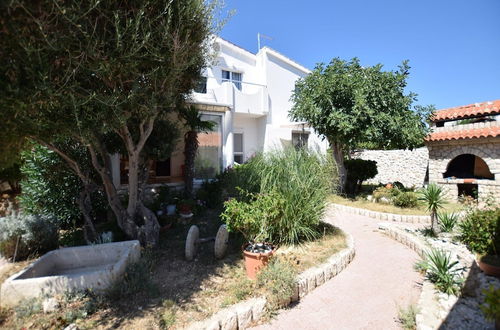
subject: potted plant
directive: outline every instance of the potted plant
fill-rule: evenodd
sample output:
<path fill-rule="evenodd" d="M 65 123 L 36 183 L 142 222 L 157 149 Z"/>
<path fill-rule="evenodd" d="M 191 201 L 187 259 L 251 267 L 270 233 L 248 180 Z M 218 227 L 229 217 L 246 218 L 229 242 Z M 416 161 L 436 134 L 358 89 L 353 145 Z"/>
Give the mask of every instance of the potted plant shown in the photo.
<path fill-rule="evenodd" d="M 224 203 L 225 210 L 220 216 L 226 224 L 229 232 L 239 231 L 244 237 L 247 242 L 242 247 L 247 275 L 252 280 L 256 279 L 258 272 L 267 265 L 276 248 L 272 243 L 272 238 L 269 231 L 270 227 L 277 222 L 282 213 L 280 207 L 275 207 L 276 203 L 281 197 L 276 193 L 264 194 L 250 194 L 246 192 L 242 194 L 246 200 L 241 201 L 233 198 Z"/>
<path fill-rule="evenodd" d="M 470 211 L 460 225 L 460 239 L 469 249 L 477 254 L 477 263 L 480 269 L 486 274 L 500 278 L 500 257 L 498 253 L 500 250 L 500 207 L 489 209 L 474 209 Z"/>
<path fill-rule="evenodd" d="M 183 199 L 179 201 L 177 205 L 179 213 L 182 216 L 189 217 L 193 215 L 193 212 L 192 212 L 196 202 L 190 199 Z"/>
<path fill-rule="evenodd" d="M 496 289 L 492 286 L 487 290 L 483 291 L 485 295 L 485 300 L 483 305 L 481 305 L 481 309 L 485 315 L 487 319 L 495 321 L 495 329 L 500 330 L 500 289 Z"/>

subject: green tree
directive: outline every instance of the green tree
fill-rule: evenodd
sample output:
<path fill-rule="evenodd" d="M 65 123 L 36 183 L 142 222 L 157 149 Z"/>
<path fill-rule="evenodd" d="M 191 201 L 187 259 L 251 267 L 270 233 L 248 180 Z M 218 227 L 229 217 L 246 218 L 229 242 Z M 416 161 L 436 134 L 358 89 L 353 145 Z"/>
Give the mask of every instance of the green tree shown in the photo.
<path fill-rule="evenodd" d="M 168 118 L 185 99 L 199 78 L 211 48 L 209 40 L 214 27 L 213 16 L 217 7 L 215 3 L 207 3 L 202 0 L 135 0 L 103 1 L 11 0 L 0 3 L 0 45 L 0 107 L 10 132 L 5 134 L 15 141 L 29 138 L 57 153 L 77 175 L 86 187 L 93 185 L 92 174 L 82 168 L 80 163 L 55 143 L 65 139 L 86 147 L 106 194 L 109 205 L 121 229 L 131 238 L 140 240 L 143 245 L 156 245 L 159 237 L 159 224 L 154 214 L 144 206 L 141 196 L 141 187 L 147 175 L 147 161 L 144 150 L 157 122 Z M 129 161 L 127 201 L 123 206 L 112 180 L 110 152 L 124 148 Z M 118 145 L 110 145 L 109 141 L 118 141 Z"/>
<path fill-rule="evenodd" d="M 188 131 L 184 134 L 184 147 L 185 163 L 184 172 L 185 192 L 188 197 L 193 198 L 193 183 L 195 168 L 194 163 L 199 145 L 198 136 L 199 132 L 207 132 L 213 129 L 215 123 L 208 121 L 201 120 L 201 115 L 195 106 L 190 106 L 181 109 L 179 113 Z"/>
<path fill-rule="evenodd" d="M 368 144 L 375 148 L 385 149 L 400 148 L 411 148 L 421 145 L 427 133 L 426 119 L 433 108 L 417 106 L 412 109 L 412 103 L 417 99 L 414 93 L 405 93 L 406 81 L 409 74 L 408 62 L 404 61 L 397 71 L 382 71 L 382 64 L 366 67 L 362 66 L 357 58 L 347 61 L 335 58 L 328 65 L 320 64 L 307 76 L 297 81 L 292 98 L 294 104 L 289 115 L 292 120 L 309 122 L 318 133 L 328 140 L 333 151 L 333 155 L 337 164 L 341 189 L 345 187 L 346 173 L 344 160 L 349 151 L 364 144 Z"/>

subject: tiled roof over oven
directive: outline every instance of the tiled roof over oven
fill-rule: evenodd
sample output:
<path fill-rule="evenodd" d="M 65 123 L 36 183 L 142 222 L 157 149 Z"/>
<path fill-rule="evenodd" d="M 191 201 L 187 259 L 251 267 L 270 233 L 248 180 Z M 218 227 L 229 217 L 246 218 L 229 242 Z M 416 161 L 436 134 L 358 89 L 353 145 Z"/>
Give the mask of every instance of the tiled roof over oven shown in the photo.
<path fill-rule="evenodd" d="M 500 136 L 500 126 L 491 126 L 489 127 L 484 127 L 472 128 L 460 130 L 440 130 L 433 132 L 427 136 L 426 141 L 436 141 L 453 140 L 468 139 L 479 138 L 496 137 Z"/>
<path fill-rule="evenodd" d="M 500 113 L 500 100 L 496 100 L 494 101 L 490 101 L 451 108 L 441 110 L 437 111 L 432 119 L 433 122 L 452 120 L 468 118 L 484 115 L 492 115 Z"/>

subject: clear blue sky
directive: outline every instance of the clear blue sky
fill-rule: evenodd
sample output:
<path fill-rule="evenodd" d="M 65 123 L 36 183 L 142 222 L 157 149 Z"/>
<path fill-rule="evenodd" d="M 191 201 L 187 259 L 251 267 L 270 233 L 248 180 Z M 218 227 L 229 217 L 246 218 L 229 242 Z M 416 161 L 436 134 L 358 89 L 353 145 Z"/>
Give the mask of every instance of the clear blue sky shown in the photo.
<path fill-rule="evenodd" d="M 261 44 L 275 49 L 311 69 L 319 62 L 328 62 L 335 57 L 346 59 L 358 56 L 364 66 L 382 63 L 387 70 L 394 70 L 403 59 L 409 59 L 411 68 L 408 90 L 419 94 L 418 105 L 434 104 L 438 109 L 484 101 L 500 99 L 500 0 L 293 0 L 226 0 L 226 9 L 235 9 L 235 13 L 221 31 L 221 36 L 238 45 L 253 52 L 257 51 L 257 32 L 270 36 L 273 40 L 262 39 Z"/>

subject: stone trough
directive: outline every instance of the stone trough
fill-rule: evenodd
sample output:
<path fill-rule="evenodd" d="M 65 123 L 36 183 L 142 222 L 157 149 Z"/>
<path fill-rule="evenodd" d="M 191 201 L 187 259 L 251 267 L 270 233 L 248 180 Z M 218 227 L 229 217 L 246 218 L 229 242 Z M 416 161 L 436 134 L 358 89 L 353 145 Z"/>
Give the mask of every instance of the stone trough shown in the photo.
<path fill-rule="evenodd" d="M 13 275 L 4 282 L 1 287 L 0 305 L 4 307 L 13 306 L 25 299 L 30 299 L 42 296 L 49 296 L 70 291 L 78 291 L 90 289 L 96 292 L 102 291 L 107 288 L 117 279 L 122 276 L 128 264 L 137 261 L 140 257 L 140 244 L 138 240 L 67 248 L 63 248 L 49 252 L 20 272 Z"/>

